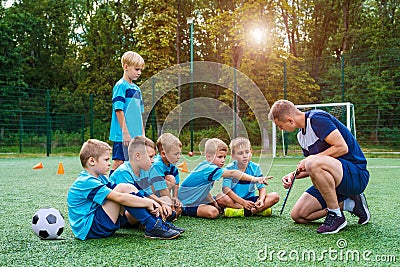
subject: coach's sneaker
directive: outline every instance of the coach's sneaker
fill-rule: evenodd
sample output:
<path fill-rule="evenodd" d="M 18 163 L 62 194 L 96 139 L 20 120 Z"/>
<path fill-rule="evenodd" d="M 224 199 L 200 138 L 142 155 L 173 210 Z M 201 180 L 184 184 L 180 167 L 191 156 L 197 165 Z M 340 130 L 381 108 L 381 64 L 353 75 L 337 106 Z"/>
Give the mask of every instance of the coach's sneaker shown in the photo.
<path fill-rule="evenodd" d="M 159 239 L 173 239 L 179 236 L 180 232 L 168 227 L 161 219 L 157 219 L 156 223 L 152 229 L 150 230 L 146 229 L 145 232 L 145 236 L 146 238 Z"/>
<path fill-rule="evenodd" d="M 367 203 L 364 193 L 359 194 L 361 195 L 354 196 L 350 196 L 351 199 L 354 200 L 355 204 L 353 211 L 351 213 L 359 217 L 358 224 L 365 225 L 363 224 L 367 224 L 370 219 L 370 214 Z"/>
<path fill-rule="evenodd" d="M 171 223 L 167 221 L 165 221 L 164 224 L 171 229 L 175 230 L 182 234 L 183 232 L 184 234 L 185 230 L 186 229 L 178 227 Z"/>
<path fill-rule="evenodd" d="M 255 215 L 260 216 L 271 216 L 272 212 L 272 208 L 270 208 L 272 207 L 268 208 L 262 211 L 255 214 Z"/>
<path fill-rule="evenodd" d="M 318 233 L 325 234 L 331 234 L 339 232 L 342 229 L 347 225 L 347 222 L 342 211 L 341 210 L 342 217 L 337 216 L 335 212 L 329 211 L 324 222 L 317 230 Z"/>

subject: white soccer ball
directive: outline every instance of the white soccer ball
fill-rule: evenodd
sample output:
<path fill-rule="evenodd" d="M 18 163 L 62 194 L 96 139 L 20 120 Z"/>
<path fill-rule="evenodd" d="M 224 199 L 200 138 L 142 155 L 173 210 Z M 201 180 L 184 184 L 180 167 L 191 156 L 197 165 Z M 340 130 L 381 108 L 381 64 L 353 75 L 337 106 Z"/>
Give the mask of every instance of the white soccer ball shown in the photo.
<path fill-rule="evenodd" d="M 60 211 L 54 208 L 42 208 L 37 211 L 33 217 L 32 222 L 32 230 L 39 238 L 44 239 L 56 239 L 63 233 L 64 227 L 65 222 L 63 216 Z"/>

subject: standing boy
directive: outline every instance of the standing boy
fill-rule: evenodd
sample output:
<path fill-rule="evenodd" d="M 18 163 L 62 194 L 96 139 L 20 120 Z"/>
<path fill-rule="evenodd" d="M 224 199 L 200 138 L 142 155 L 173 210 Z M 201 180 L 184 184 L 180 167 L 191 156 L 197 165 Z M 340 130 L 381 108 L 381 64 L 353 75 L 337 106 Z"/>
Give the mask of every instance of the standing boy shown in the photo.
<path fill-rule="evenodd" d="M 224 213 L 226 217 L 237 217 L 250 216 L 254 214 L 264 216 L 269 216 L 272 212 L 271 207 L 279 201 L 279 195 L 275 192 L 267 194 L 266 191 L 266 186 L 263 184 L 257 184 L 247 181 L 243 181 L 230 177 L 228 178 L 224 178 L 222 188 L 223 194 L 219 194 L 217 197 L 217 201 L 220 207 L 226 207 Z M 234 161 L 227 165 L 226 170 L 238 170 L 250 175 L 257 177 L 263 177 L 260 166 L 256 163 L 251 161 L 252 153 L 251 145 L 249 139 L 241 137 L 239 137 L 232 140 L 230 144 L 231 154 Z M 258 197 L 255 193 L 255 187 L 257 187 L 259 193 Z"/>
<path fill-rule="evenodd" d="M 111 167 L 110 175 L 119 165 L 128 160 L 127 150 L 130 140 L 136 136 L 144 135 L 144 130 L 142 118 L 142 114 L 144 111 L 144 105 L 140 88 L 134 83 L 140 76 L 145 64 L 143 59 L 139 54 L 129 51 L 124 53 L 121 59 L 122 67 L 124 71 L 123 77 L 116 83 L 113 89 L 112 100 L 112 115 L 109 140 L 113 141 L 113 149 L 112 154 L 113 163 Z"/>
<path fill-rule="evenodd" d="M 341 209 L 349 211 L 359 217 L 358 223 L 362 225 L 368 223 L 370 216 L 364 192 L 369 180 L 369 173 L 367 169 L 367 161 L 358 143 L 347 127 L 329 113 L 319 110 L 304 112 L 299 111 L 292 102 L 285 100 L 279 100 L 272 105 L 268 118 L 276 123 L 279 129 L 291 132 L 299 129 L 297 137 L 306 158 L 299 162 L 297 168 L 298 174 L 296 178 L 310 177 L 313 184 L 298 200 L 291 212 L 291 217 L 298 223 L 307 223 L 326 216 L 324 223 L 316 230 L 319 234 L 335 234 L 346 226 L 347 222 Z M 294 172 L 282 177 L 283 188 L 289 188 L 293 180 Z"/>
<path fill-rule="evenodd" d="M 153 166 L 150 171 L 150 175 L 153 187 L 157 195 L 170 198 L 172 202 L 172 207 L 178 215 L 180 215 L 182 206 L 178 198 L 179 183 L 180 183 L 179 171 L 176 165 L 180 158 L 181 154 L 182 144 L 178 138 L 169 133 L 163 133 L 158 139 L 156 144 L 159 154 L 155 157 Z"/>
<path fill-rule="evenodd" d="M 133 185 L 121 183 L 117 185 L 109 181 L 106 175 L 110 166 L 110 156 L 111 148 L 107 143 L 94 139 L 90 139 L 81 146 L 80 157 L 81 163 L 84 169 L 69 189 L 67 198 L 68 206 L 68 214 L 71 227 L 75 237 L 82 240 L 94 238 L 101 238 L 110 236 L 128 221 L 136 220 L 145 226 L 145 236 L 149 238 L 166 239 L 173 239 L 181 234 L 163 222 L 159 215 L 159 205 L 155 201 L 141 196 Z M 144 140 L 138 148 L 140 155 L 136 163 L 135 168 L 139 167 L 145 169 L 150 167 L 151 161 L 145 150 Z"/>
<path fill-rule="evenodd" d="M 211 138 L 205 144 L 205 152 L 206 160 L 198 165 L 188 176 L 182 183 L 179 189 L 178 196 L 183 205 L 183 209 L 182 214 L 187 216 L 208 218 L 212 219 L 217 218 L 222 211 L 216 200 L 213 197 L 210 192 L 215 182 L 222 177 L 232 177 L 240 180 L 267 184 L 267 180 L 272 177 L 255 177 L 242 172 L 238 170 L 227 170 L 223 168 L 228 150 L 228 146 L 221 140 L 217 138 Z"/>

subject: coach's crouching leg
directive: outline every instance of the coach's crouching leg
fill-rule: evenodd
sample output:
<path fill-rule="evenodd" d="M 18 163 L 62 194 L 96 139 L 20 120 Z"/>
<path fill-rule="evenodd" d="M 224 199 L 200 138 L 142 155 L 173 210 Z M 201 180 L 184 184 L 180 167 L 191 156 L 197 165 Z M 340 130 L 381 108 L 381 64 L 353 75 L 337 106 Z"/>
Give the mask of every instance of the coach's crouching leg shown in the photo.
<path fill-rule="evenodd" d="M 290 214 L 293 220 L 297 223 L 308 223 L 315 220 L 325 217 L 327 213 L 326 209 L 323 209 L 321 205 L 317 199 L 308 193 L 306 191 L 298 200 L 292 210 Z"/>

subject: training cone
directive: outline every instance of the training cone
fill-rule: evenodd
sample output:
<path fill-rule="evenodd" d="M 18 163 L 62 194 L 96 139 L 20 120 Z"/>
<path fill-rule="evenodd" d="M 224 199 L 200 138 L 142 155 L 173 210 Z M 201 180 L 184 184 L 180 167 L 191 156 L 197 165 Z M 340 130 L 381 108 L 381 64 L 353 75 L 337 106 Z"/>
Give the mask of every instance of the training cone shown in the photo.
<path fill-rule="evenodd" d="M 32 167 L 34 168 L 32 169 L 42 169 L 43 167 L 43 166 L 42 162 L 40 162 Z"/>
<path fill-rule="evenodd" d="M 178 165 L 177 166 L 181 172 L 189 172 L 188 169 L 187 165 L 185 161 L 184 161 Z"/>
<path fill-rule="evenodd" d="M 64 174 L 64 168 L 62 163 L 60 162 L 58 167 L 57 174 Z"/>

